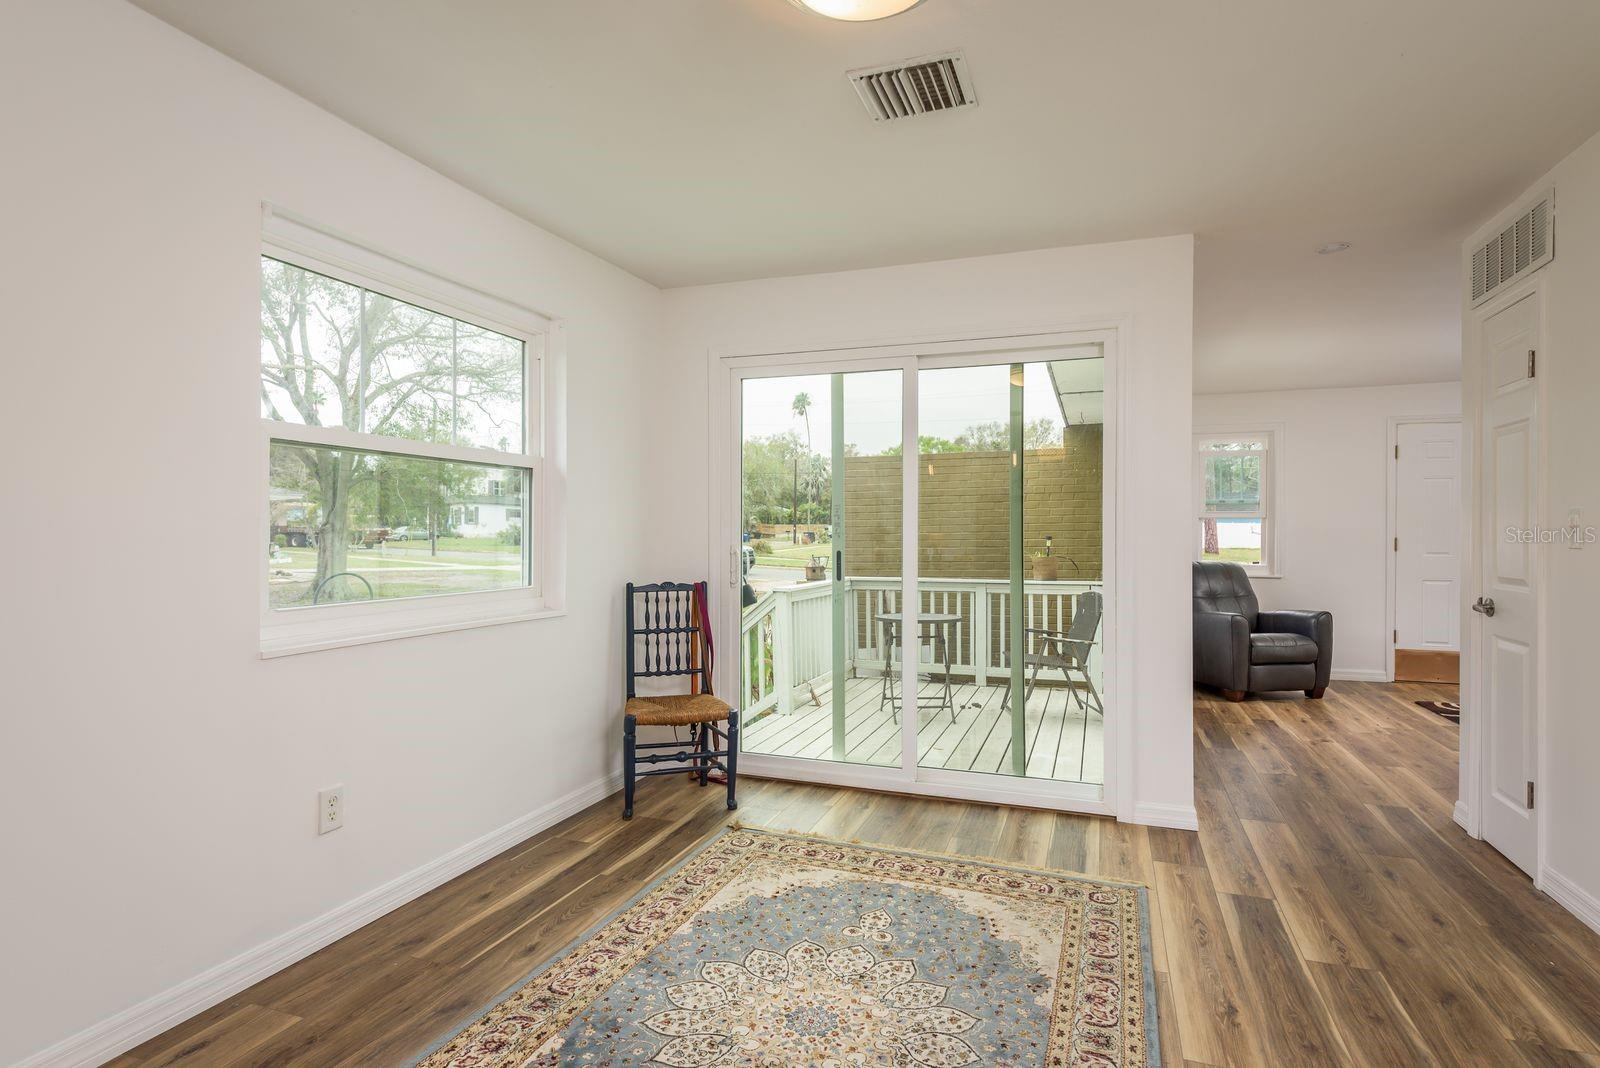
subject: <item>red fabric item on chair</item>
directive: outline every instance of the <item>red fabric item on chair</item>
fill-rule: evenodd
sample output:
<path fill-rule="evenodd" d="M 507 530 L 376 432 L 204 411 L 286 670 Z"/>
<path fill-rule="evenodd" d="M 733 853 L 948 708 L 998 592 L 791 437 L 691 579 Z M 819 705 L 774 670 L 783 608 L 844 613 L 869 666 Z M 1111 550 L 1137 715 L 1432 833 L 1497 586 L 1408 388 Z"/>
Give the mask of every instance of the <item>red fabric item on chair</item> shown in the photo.
<path fill-rule="evenodd" d="M 707 693 L 713 693 L 714 687 L 715 647 L 707 601 L 707 584 L 702 581 L 694 584 L 694 598 L 706 651 L 706 663 Z M 713 773 L 708 776 L 708 781 L 726 785 L 726 778 L 719 774 Z"/>
<path fill-rule="evenodd" d="M 715 656 L 714 638 L 707 606 L 707 583 L 698 581 L 694 586 L 695 602 L 706 650 L 706 676 L 708 680 L 708 693 L 712 692 L 714 687 L 714 678 Z"/>

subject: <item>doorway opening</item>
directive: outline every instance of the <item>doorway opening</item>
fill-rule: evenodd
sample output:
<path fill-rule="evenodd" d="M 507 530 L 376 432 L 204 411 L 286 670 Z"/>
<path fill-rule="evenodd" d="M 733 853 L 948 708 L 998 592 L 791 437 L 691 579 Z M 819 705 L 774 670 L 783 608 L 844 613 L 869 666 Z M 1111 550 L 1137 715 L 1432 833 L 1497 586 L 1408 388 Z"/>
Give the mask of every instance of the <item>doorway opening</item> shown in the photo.
<path fill-rule="evenodd" d="M 744 709 L 744 762 L 753 773 L 1097 811 L 1108 808 L 1108 722 L 1114 718 L 1115 687 L 1107 677 L 1114 611 L 1108 581 L 1111 473 L 1107 424 L 1112 335 L 1056 337 L 969 352 L 932 351 L 876 359 L 873 351 L 729 362 L 737 452 L 732 484 L 738 583 L 738 694 Z"/>
<path fill-rule="evenodd" d="M 1418 417 L 1390 420 L 1390 518 L 1391 556 L 1389 578 L 1390 606 L 1390 675 L 1395 681 L 1456 684 L 1460 682 L 1461 468 L 1462 429 L 1459 418 Z"/>

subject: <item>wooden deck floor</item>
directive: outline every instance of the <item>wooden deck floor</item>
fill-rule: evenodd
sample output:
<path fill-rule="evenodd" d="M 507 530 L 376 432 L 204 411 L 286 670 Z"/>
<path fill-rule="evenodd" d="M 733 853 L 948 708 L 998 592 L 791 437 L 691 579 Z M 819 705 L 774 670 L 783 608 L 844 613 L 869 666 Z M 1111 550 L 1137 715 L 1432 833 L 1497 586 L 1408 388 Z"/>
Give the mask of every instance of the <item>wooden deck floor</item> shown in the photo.
<path fill-rule="evenodd" d="M 923 709 L 919 712 L 919 764 L 924 767 L 1012 775 L 1010 713 L 1001 709 L 1006 686 L 954 685 L 954 711 Z M 1079 708 L 1068 688 L 1038 686 L 1027 706 L 1027 776 L 1103 784 L 1103 717 Z M 817 703 L 808 699 L 788 715 L 770 714 L 747 725 L 743 737 L 744 752 L 833 760 L 831 696 L 819 691 Z M 848 680 L 846 710 L 846 760 L 856 764 L 899 765 L 900 729 L 891 709 L 881 701 L 881 678 L 865 677 Z M 924 680 L 920 700 L 929 704 L 939 700 L 942 684 Z"/>
<path fill-rule="evenodd" d="M 1486 1066 L 1600 1066 L 1600 938 L 1540 892 L 1503 857 L 1453 824 L 1457 727 L 1413 705 L 1415 698 L 1456 699 L 1454 686 L 1335 683 L 1320 703 L 1292 697 L 1231 705 L 1203 694 L 1196 697 L 1195 762 L 1199 833 L 1129 825 L 1087 816 L 752 779 L 741 782 L 739 812 L 727 813 L 720 794 L 673 777 L 646 781 L 632 822 L 620 821 L 618 797 L 601 802 L 116 1059 L 116 1066 L 382 1066 L 406 1064 L 729 822 L 1085 872 L 1149 885 L 1163 1066 Z"/>

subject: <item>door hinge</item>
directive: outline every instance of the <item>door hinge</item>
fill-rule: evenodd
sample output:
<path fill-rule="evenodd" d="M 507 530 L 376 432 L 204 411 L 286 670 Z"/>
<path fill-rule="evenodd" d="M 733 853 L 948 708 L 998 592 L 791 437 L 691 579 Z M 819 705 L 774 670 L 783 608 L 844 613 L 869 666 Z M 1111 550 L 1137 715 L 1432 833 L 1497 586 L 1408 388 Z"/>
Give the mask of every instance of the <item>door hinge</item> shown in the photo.
<path fill-rule="evenodd" d="M 1398 539 L 1397 535 L 1394 539 L 1393 547 L 1393 551 L 1398 552 Z"/>
<path fill-rule="evenodd" d="M 1396 628 L 1392 633 L 1392 640 L 1395 645 L 1399 644 L 1398 643 L 1398 632 Z"/>
<path fill-rule="evenodd" d="M 740 559 L 741 551 L 740 547 L 735 547 L 730 550 L 730 560 L 729 587 L 737 587 L 740 579 L 741 561 Z"/>
<path fill-rule="evenodd" d="M 1527 377 L 1531 379 L 1536 376 L 1536 350 L 1530 349 L 1528 352 L 1528 370 Z"/>
<path fill-rule="evenodd" d="M 1535 803 L 1535 785 L 1533 781 L 1526 782 L 1526 809 L 1533 810 Z"/>
<path fill-rule="evenodd" d="M 1397 443 L 1394 448 L 1394 456 L 1397 460 L 1400 455 L 1400 447 Z"/>

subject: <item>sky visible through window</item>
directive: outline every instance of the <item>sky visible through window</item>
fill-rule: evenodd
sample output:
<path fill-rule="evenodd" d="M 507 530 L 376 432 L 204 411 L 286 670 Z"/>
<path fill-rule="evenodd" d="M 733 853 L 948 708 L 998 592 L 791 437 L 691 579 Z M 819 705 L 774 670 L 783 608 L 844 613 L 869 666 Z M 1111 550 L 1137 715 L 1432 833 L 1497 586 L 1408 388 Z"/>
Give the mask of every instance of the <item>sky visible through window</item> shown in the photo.
<path fill-rule="evenodd" d="M 919 435 L 955 439 L 972 426 L 1009 420 L 1009 365 L 937 370 L 922 377 L 919 399 Z M 832 435 L 831 375 L 816 375 L 744 380 L 743 437 L 748 440 L 792 432 L 805 436 L 805 421 L 793 413 L 793 400 L 799 392 L 810 394 L 810 437 L 813 452 L 828 452 Z M 901 443 L 900 376 L 895 373 L 846 373 L 846 440 L 864 455 L 878 455 Z M 1050 380 L 1047 363 L 1024 364 L 1024 422 L 1050 419 L 1060 426 L 1062 413 Z"/>

